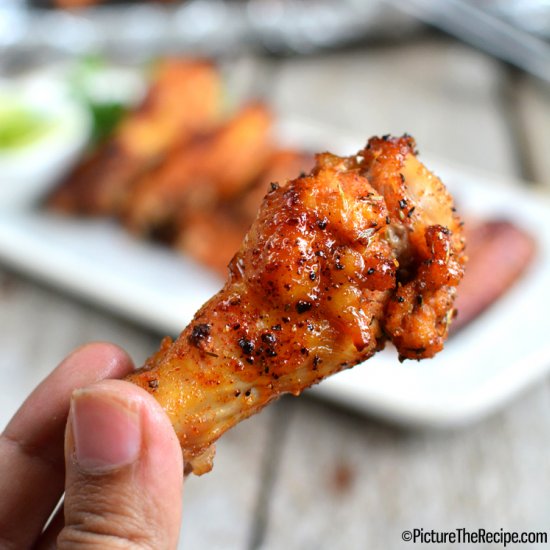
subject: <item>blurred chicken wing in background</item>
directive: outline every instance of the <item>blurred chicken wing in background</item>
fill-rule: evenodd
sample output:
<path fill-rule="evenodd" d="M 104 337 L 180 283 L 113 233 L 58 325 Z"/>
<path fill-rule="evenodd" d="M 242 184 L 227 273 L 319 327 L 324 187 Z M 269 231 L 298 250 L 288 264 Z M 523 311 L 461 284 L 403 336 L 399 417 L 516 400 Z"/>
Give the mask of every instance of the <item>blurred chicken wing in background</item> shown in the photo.
<path fill-rule="evenodd" d="M 220 116 L 221 89 L 219 75 L 213 64 L 207 61 L 188 59 L 164 59 L 156 66 L 154 77 L 146 97 L 140 106 L 128 115 L 116 129 L 113 136 L 84 158 L 63 180 L 48 200 L 52 208 L 64 212 L 91 215 L 116 215 L 129 190 L 141 174 L 160 162 L 176 141 L 185 142 L 197 131 L 210 127 Z"/>

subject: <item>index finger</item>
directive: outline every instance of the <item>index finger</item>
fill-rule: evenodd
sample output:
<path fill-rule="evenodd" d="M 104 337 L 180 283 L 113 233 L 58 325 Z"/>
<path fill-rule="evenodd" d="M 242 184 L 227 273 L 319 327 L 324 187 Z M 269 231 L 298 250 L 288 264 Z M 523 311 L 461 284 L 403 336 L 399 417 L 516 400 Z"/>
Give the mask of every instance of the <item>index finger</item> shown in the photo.
<path fill-rule="evenodd" d="M 64 433 L 71 395 L 73 390 L 105 378 L 120 378 L 133 369 L 132 361 L 122 349 L 110 344 L 95 343 L 79 348 L 68 357 L 37 387 L 24 403 L 0 436 L 0 538 L 0 542 L 15 547 L 28 547 L 39 536 L 46 521 L 62 494 L 64 485 Z"/>

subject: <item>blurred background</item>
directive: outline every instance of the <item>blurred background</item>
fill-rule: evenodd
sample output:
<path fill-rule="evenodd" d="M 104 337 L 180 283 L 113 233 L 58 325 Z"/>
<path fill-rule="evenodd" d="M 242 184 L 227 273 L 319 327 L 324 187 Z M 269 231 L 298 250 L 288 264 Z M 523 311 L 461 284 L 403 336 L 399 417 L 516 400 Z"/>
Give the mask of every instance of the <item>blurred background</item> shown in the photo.
<path fill-rule="evenodd" d="M 550 262 L 550 3 L 544 0 L 409 0 L 192 0 L 181 2 L 150 2 L 75 0 L 0 0 L 0 372 L 8 382 L 0 392 L 0 425 L 4 425 L 31 389 L 73 348 L 89 340 L 110 340 L 127 349 L 138 365 L 155 350 L 163 333 L 175 333 L 223 279 L 224 267 L 257 209 L 265 184 L 309 168 L 311 151 L 328 149 L 349 154 L 373 135 L 410 133 L 415 138 L 426 164 L 435 168 L 456 195 L 469 235 L 470 268 L 461 295 L 455 333 L 439 362 L 399 365 L 391 352 L 371 368 L 361 365 L 361 378 L 340 379 L 298 399 L 285 398 L 226 434 L 219 442 L 213 473 L 187 481 L 181 547 L 243 549 L 402 548 L 402 530 L 473 528 L 538 531 L 547 529 L 550 512 L 550 349 L 547 340 Z M 151 204 L 164 205 L 176 196 L 182 210 L 153 217 Z M 229 185 L 225 170 L 227 158 L 237 158 L 242 172 Z M 189 193 L 199 180 L 206 191 Z"/>

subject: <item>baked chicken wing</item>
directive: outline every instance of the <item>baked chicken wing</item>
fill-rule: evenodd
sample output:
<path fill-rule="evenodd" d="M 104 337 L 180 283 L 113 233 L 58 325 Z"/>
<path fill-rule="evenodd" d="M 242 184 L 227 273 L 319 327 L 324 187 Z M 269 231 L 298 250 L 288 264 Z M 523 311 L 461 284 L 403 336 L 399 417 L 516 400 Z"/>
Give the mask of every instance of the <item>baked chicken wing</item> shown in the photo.
<path fill-rule="evenodd" d="M 344 159 L 327 153 L 318 155 L 313 171 L 282 186 L 274 185 L 265 198 L 256 219 L 229 267 L 229 278 L 223 289 L 203 306 L 174 343 L 166 337 L 157 353 L 128 378 L 155 396 L 170 417 L 180 440 L 187 470 L 201 475 L 211 469 L 215 442 L 226 430 L 253 414 L 284 393 L 296 394 L 332 374 L 366 360 L 391 340 L 402 358 L 420 359 L 430 357 L 442 348 L 452 318 L 455 289 L 463 274 L 464 248 L 461 226 L 450 196 L 439 179 L 417 161 L 412 137 L 397 138 L 373 138 L 359 154 Z"/>
<path fill-rule="evenodd" d="M 163 163 L 143 176 L 136 185 L 124 208 L 123 216 L 126 226 L 136 233 L 148 235 L 173 232 L 179 218 L 184 217 L 194 210 L 210 206 L 215 201 L 231 198 L 241 192 L 259 175 L 273 147 L 271 136 L 272 115 L 267 107 L 259 102 L 244 107 L 234 116 L 209 132 L 197 135 L 188 143 L 174 150 Z"/>
<path fill-rule="evenodd" d="M 162 159 L 175 143 L 184 142 L 197 132 L 210 127 L 218 118 L 221 105 L 221 86 L 220 77 L 214 65 L 206 61 L 179 59 L 165 59 L 158 65 L 149 91 L 142 104 L 122 121 L 111 138 L 75 167 L 58 186 L 48 200 L 50 206 L 62 212 L 92 215 L 113 215 L 117 213 L 135 179 Z"/>

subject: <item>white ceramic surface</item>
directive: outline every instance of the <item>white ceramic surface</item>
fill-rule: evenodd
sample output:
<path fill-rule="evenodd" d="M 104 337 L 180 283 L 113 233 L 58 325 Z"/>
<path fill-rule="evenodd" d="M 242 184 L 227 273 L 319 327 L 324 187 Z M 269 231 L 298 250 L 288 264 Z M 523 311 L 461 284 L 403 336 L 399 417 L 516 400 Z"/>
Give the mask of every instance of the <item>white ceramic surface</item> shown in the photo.
<path fill-rule="evenodd" d="M 0 82 L 0 94 L 4 97 L 14 97 L 23 105 L 35 111 L 51 121 L 52 127 L 39 137 L 28 144 L 14 149 L 0 151 L 0 209 L 4 210 L 26 208 L 47 191 L 79 155 L 88 141 L 91 125 L 89 114 L 70 94 L 65 85 L 58 79 L 44 75 L 15 82 Z"/>
<path fill-rule="evenodd" d="M 332 377 L 313 390 L 316 394 L 354 408 L 375 413 L 396 421 L 424 426 L 447 426 L 467 422 L 495 409 L 523 388 L 539 379 L 550 370 L 550 343 L 547 318 L 550 300 L 550 201 L 517 185 L 500 186 L 493 178 L 427 159 L 427 164 L 441 175 L 456 197 L 461 210 L 471 215 L 508 218 L 537 236 L 538 248 L 536 258 L 523 277 L 504 297 L 447 343 L 445 350 L 432 360 L 399 364 L 394 350 L 389 348 L 364 364 Z M 197 308 L 221 286 L 221 281 L 202 267 L 159 246 L 137 241 L 114 224 L 103 221 L 63 219 L 44 212 L 29 210 L 23 212 L 0 213 L 0 260 L 5 263 L 126 316 L 162 333 L 177 334 L 190 319 Z M 315 150 L 321 143 L 338 152 L 351 152 L 362 140 L 350 136 L 335 138 L 336 131 L 297 121 L 281 126 L 281 132 L 287 141 L 311 145 Z"/>

